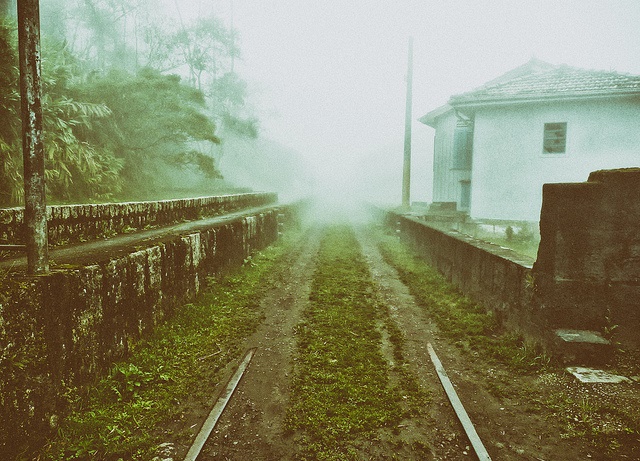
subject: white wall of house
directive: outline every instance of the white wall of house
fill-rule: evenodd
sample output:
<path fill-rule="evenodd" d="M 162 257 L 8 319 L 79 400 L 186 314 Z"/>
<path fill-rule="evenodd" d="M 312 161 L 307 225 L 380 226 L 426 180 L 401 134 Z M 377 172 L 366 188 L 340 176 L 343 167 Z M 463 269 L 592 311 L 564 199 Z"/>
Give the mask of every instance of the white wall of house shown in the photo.
<path fill-rule="evenodd" d="M 434 142 L 433 187 L 433 202 L 457 202 L 459 210 L 469 211 L 461 206 L 461 182 L 470 180 L 471 176 L 471 170 L 462 170 L 453 168 L 453 150 L 454 142 L 453 138 L 457 120 L 454 111 L 450 111 L 437 119 L 436 132 Z"/>
<path fill-rule="evenodd" d="M 538 221 L 542 202 L 542 185 L 546 183 L 586 181 L 590 172 L 594 170 L 640 166 L 640 97 L 633 99 L 604 99 L 588 101 L 520 105 L 478 109 L 475 116 L 470 216 L 476 218 Z M 543 154 L 544 123 L 567 122 L 567 144 L 565 154 Z M 452 137 L 455 126 L 455 115 L 452 120 L 444 120 L 440 123 L 453 123 L 442 130 L 438 129 L 436 148 L 440 147 L 440 162 L 450 161 L 452 141 L 444 136 Z M 450 187 L 454 187 L 461 179 L 438 174 L 446 168 L 433 166 L 438 183 L 448 177 Z M 448 189 L 443 184 L 438 191 L 438 199 L 451 198 L 452 195 L 441 194 Z M 436 189 L 434 183 L 434 201 L 436 201 Z M 445 143 L 450 147 L 447 153 Z"/>

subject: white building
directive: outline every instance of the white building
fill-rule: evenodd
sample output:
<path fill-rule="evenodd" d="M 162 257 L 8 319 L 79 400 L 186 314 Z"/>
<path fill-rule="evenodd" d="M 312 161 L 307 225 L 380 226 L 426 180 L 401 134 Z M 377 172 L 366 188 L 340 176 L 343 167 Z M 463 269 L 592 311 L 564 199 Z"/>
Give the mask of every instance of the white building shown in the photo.
<path fill-rule="evenodd" d="M 426 114 L 419 120 L 435 129 L 433 202 L 447 202 L 477 219 L 538 221 L 542 199 L 542 187 L 544 183 L 585 181 L 592 170 L 640 166 L 640 76 L 627 75 L 611 72 L 585 70 L 564 65 L 556 66 L 534 59 L 475 90 L 451 97 L 449 103 Z"/>

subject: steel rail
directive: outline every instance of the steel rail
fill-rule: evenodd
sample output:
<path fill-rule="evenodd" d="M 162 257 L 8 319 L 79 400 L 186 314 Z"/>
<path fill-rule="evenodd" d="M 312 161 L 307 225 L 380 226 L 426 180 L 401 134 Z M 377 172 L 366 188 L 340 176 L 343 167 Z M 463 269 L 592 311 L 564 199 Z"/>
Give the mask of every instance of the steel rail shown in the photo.
<path fill-rule="evenodd" d="M 473 424 L 470 419 L 451 382 L 431 343 L 428 343 L 427 346 L 430 356 L 442 385 L 453 408 L 466 433 L 467 436 L 477 456 L 480 461 L 491 461 L 491 458 L 478 435 Z"/>
<path fill-rule="evenodd" d="M 207 419 L 204 423 L 195 439 L 186 456 L 183 461 L 195 461 L 199 455 L 202 449 L 221 415 L 232 396 L 249 364 L 256 350 L 254 347 L 247 352 L 243 360 L 234 374 L 229 381 L 225 389 L 216 402 Z"/>
<path fill-rule="evenodd" d="M 0 244 L 0 251 L 26 251 L 26 245 L 22 245 L 4 244 Z"/>

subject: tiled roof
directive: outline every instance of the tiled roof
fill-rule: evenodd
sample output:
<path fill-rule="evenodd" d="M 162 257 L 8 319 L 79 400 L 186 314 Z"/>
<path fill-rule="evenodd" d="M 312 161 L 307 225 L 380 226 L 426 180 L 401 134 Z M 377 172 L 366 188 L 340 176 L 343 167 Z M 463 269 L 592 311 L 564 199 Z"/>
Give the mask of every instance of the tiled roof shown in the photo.
<path fill-rule="evenodd" d="M 479 104 L 491 102 L 506 102 L 519 100 L 554 99 L 601 96 L 606 96 L 618 94 L 640 94 L 640 76 L 622 74 L 613 72 L 586 70 L 565 65 L 555 66 L 537 61 L 529 68 L 523 65 L 521 73 L 513 78 L 499 78 L 475 90 L 458 95 L 452 96 L 449 103 L 453 106 L 469 104 Z"/>

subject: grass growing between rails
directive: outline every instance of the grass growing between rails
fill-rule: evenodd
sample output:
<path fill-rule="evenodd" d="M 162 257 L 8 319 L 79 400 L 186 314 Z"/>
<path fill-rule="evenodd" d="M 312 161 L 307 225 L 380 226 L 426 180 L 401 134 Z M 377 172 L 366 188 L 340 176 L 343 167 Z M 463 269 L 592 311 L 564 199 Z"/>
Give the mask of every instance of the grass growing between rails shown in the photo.
<path fill-rule="evenodd" d="M 291 390 L 291 401 L 287 416 L 287 428 L 295 433 L 300 450 L 300 460 L 339 460 L 362 459 L 361 452 L 365 443 L 378 441 L 382 430 L 394 430 L 405 416 L 419 412 L 428 400 L 409 372 L 402 374 L 401 335 L 389 327 L 388 311 L 378 301 L 375 286 L 352 230 L 347 225 L 327 228 L 322 239 L 310 297 L 310 305 L 303 315 L 303 320 L 297 329 L 297 349 L 295 370 Z M 391 345 L 397 366 L 392 366 L 382 353 L 384 336 Z M 393 453 L 388 453 L 377 459 L 392 459 Z"/>
<path fill-rule="evenodd" d="M 380 249 L 386 261 L 398 271 L 401 279 L 409 288 L 418 303 L 427 310 L 443 335 L 454 341 L 461 347 L 502 363 L 517 371 L 540 371 L 547 365 L 548 359 L 540 350 L 528 346 L 521 336 L 503 331 L 491 312 L 462 294 L 439 273 L 394 236 L 380 234 Z"/>
<path fill-rule="evenodd" d="M 224 368 L 229 361 L 237 359 L 242 353 L 241 344 L 255 329 L 264 316 L 259 306 L 261 294 L 270 284 L 270 272 L 282 259 L 292 245 L 291 238 L 265 250 L 226 277 L 212 281 L 210 285 L 196 301 L 181 308 L 147 340 L 137 344 L 129 360 L 114 365 L 110 373 L 85 392 L 69 389 L 69 398 L 73 411 L 60 426 L 59 433 L 38 455 L 38 460 L 150 460 L 158 444 L 169 441 L 188 442 L 188 427 L 182 423 L 186 402 L 204 409 L 214 384 L 221 381 Z"/>

